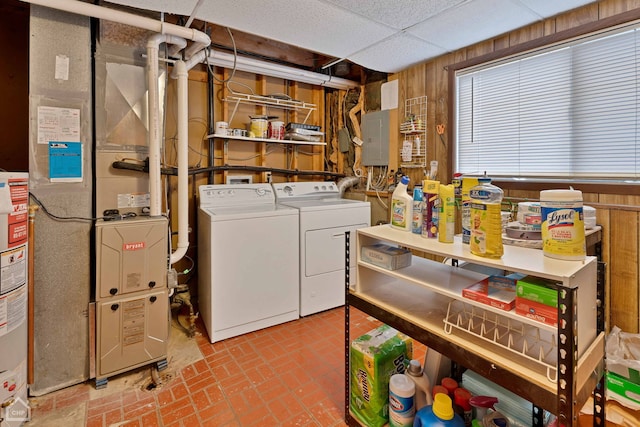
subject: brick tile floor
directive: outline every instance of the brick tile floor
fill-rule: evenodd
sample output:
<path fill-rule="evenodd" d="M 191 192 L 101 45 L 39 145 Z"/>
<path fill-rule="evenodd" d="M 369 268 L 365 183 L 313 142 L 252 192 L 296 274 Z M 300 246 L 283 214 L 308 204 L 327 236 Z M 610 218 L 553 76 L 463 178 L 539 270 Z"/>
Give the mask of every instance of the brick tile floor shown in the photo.
<path fill-rule="evenodd" d="M 83 425 L 93 427 L 184 427 L 207 426 L 223 427 L 242 426 L 312 426 L 323 427 L 344 426 L 344 390 L 345 378 L 344 355 L 344 308 L 336 308 L 287 323 L 211 344 L 201 323 L 196 338 L 203 359 L 189 365 L 177 368 L 178 374 L 167 383 L 151 391 L 134 388 L 91 399 L 92 382 L 84 383 L 38 397 L 36 406 L 32 408 L 32 419 L 34 423 L 47 415 L 47 426 L 57 427 L 51 419 L 52 414 L 70 405 L 75 405 L 85 412 Z M 379 322 L 352 307 L 350 318 L 350 332 L 352 340 L 378 326 Z M 414 357 L 422 361 L 426 350 L 422 344 L 414 343 Z M 68 422 L 60 420 L 59 426 L 71 427 Z"/>

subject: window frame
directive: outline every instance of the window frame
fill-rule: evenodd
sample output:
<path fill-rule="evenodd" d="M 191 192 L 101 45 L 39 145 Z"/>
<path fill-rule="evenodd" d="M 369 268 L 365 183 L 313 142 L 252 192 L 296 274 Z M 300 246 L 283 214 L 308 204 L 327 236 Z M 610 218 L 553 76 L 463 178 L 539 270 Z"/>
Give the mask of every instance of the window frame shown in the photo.
<path fill-rule="evenodd" d="M 501 49 L 456 63 L 448 65 L 446 69 L 448 73 L 448 115 L 451 124 L 447 130 L 448 141 L 455 141 L 456 115 L 455 105 L 456 89 L 456 71 L 501 60 L 527 52 L 544 49 L 557 44 L 564 43 L 576 39 L 636 23 L 640 25 L 640 8 L 639 8 L 551 34 Z M 640 180 L 629 182 L 624 182 L 620 180 L 594 179 L 575 179 L 517 178 L 500 178 L 493 179 L 495 183 L 505 190 L 512 189 L 537 191 L 549 188 L 550 184 L 565 187 L 569 185 L 578 186 L 583 192 L 634 195 L 640 195 Z M 454 155 L 455 146 L 452 142 L 448 148 L 448 171 L 450 177 L 453 173 Z"/>

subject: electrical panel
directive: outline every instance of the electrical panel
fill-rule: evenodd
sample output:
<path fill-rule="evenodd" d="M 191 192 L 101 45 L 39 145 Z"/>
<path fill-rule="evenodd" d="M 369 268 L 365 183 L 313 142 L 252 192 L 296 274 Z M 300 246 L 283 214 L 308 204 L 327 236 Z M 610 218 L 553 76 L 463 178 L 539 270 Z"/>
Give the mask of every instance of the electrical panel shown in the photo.
<path fill-rule="evenodd" d="M 362 149 L 362 164 L 365 166 L 387 166 L 389 162 L 390 117 L 390 110 L 381 110 L 383 111 L 372 112 L 362 115 L 361 124 L 361 128 L 363 140 Z"/>

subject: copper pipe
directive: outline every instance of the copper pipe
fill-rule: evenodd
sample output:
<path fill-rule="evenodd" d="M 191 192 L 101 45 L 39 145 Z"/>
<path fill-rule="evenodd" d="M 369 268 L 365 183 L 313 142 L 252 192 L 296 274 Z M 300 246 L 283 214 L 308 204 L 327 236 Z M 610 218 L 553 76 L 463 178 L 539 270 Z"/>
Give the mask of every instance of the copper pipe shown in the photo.
<path fill-rule="evenodd" d="M 35 246 L 34 248 L 35 213 L 40 208 L 36 205 L 29 205 L 28 226 L 28 285 L 27 299 L 28 303 L 27 321 L 28 325 L 28 344 L 27 367 L 27 384 L 33 384 L 34 380 L 34 293 L 34 258 Z"/>

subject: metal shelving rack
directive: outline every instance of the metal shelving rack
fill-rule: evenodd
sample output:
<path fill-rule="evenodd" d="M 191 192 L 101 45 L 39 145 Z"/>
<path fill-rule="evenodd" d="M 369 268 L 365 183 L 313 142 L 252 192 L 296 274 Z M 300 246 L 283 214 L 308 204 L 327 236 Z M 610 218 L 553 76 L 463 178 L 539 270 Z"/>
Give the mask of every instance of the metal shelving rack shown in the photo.
<path fill-rule="evenodd" d="M 405 119 L 400 126 L 400 132 L 403 136 L 403 140 L 400 146 L 400 166 L 403 168 L 425 168 L 427 163 L 427 96 L 421 96 L 416 98 L 410 98 L 405 101 Z"/>
<path fill-rule="evenodd" d="M 560 425 L 577 426 L 579 410 L 593 392 L 594 402 L 594 425 L 604 425 L 604 333 L 602 320 L 604 289 L 603 271 L 596 257 L 587 257 L 584 262 L 568 262 L 545 257 L 540 250 L 510 246 L 505 248 L 505 255 L 498 261 L 472 255 L 458 237 L 450 245 L 381 225 L 357 230 L 355 237 L 347 234 L 345 254 L 345 420 L 349 426 L 361 426 L 350 411 L 349 326 L 349 308 L 354 307 L 402 332 L 455 362 L 458 366 L 468 368 L 532 402 L 532 426 L 543 426 L 543 408 L 556 415 Z M 460 267 L 458 262 L 523 273 L 551 279 L 559 297 L 558 327 L 548 325 L 462 297 L 461 291 L 480 274 Z M 381 242 L 404 247 L 413 251 L 457 260 L 452 266 L 413 255 L 411 267 L 390 271 L 365 262 L 360 257 L 361 247 Z M 355 288 L 349 286 L 349 253 L 355 249 L 357 259 Z M 523 336 L 531 343 L 530 337 L 535 337 L 532 354 L 520 340 Z M 357 243 L 351 247 L 352 239 Z"/>

